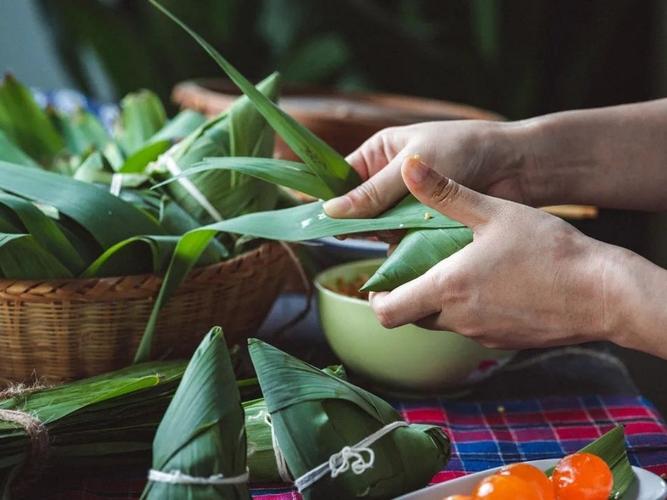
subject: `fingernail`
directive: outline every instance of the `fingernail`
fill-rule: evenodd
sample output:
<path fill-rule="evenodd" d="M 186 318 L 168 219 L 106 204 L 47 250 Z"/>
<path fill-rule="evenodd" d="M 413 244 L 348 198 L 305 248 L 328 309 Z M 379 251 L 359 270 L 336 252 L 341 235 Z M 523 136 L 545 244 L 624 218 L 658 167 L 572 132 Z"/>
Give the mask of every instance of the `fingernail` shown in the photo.
<path fill-rule="evenodd" d="M 430 173 L 430 169 L 421 159 L 420 155 L 412 155 L 405 160 L 405 164 L 407 168 L 405 169 L 405 173 L 409 180 L 416 184 L 423 182 Z"/>
<path fill-rule="evenodd" d="M 323 208 L 326 213 L 333 218 L 342 216 L 346 214 L 351 210 L 352 206 L 351 202 L 346 196 L 342 196 L 328 200 L 323 204 Z"/>

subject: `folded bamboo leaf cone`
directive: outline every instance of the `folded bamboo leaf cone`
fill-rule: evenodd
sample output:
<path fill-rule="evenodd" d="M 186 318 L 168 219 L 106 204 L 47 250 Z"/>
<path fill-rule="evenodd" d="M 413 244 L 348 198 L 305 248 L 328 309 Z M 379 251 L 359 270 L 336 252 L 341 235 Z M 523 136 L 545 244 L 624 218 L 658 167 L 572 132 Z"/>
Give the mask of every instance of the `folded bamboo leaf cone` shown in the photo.
<path fill-rule="evenodd" d="M 425 486 L 446 463 L 450 455 L 450 441 L 439 426 L 406 424 L 394 408 L 379 397 L 297 359 L 259 340 L 249 339 L 250 353 L 266 402 L 277 444 L 290 472 L 305 499 L 374 498 L 390 498 Z M 325 473 L 313 481 L 301 477 L 317 468 Z M 383 434 L 371 443 L 362 443 L 378 433 Z"/>
<path fill-rule="evenodd" d="M 246 440 L 243 409 L 229 354 L 220 327 L 215 327 L 206 336 L 192 357 L 174 397 L 159 426 L 153 444 L 153 468 L 149 473 L 149 481 L 142 495 L 142 499 L 191 499 L 214 499 L 237 500 L 250 498 L 247 487 Z"/>

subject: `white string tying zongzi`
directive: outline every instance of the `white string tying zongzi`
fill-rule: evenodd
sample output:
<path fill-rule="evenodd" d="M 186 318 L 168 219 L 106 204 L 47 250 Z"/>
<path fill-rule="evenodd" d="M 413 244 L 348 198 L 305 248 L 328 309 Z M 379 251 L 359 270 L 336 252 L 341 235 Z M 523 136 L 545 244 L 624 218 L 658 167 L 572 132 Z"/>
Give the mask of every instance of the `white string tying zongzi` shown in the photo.
<path fill-rule="evenodd" d="M 300 493 L 328 474 L 333 478 L 349 470 L 358 475 L 362 474 L 367 470 L 373 467 L 375 460 L 375 452 L 369 447 L 374 443 L 397 428 L 409 426 L 405 421 L 396 421 L 385 426 L 362 440 L 353 446 L 346 446 L 338 452 L 330 456 L 329 460 L 323 463 L 296 479 L 294 483 Z"/>
<path fill-rule="evenodd" d="M 257 415 L 257 418 L 263 418 L 270 428 L 271 430 L 272 445 L 274 452 L 278 473 L 283 482 L 287 483 L 291 483 L 293 479 L 288 467 L 285 457 L 280 448 L 272 422 L 270 414 L 267 411 L 263 410 Z"/>
<path fill-rule="evenodd" d="M 151 469 L 148 476 L 149 481 L 173 484 L 188 485 L 227 485 L 244 484 L 248 482 L 249 474 L 248 470 L 243 474 L 226 478 L 223 474 L 217 474 L 206 477 L 198 477 L 189 475 L 179 471 L 171 471 L 167 472 Z"/>

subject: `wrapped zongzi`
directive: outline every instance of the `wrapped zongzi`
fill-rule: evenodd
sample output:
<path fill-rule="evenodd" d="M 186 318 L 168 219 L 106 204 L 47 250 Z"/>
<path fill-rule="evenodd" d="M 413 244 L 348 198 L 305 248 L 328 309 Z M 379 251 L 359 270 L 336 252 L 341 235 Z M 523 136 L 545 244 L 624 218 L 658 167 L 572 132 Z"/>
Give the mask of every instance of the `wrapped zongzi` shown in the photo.
<path fill-rule="evenodd" d="M 450 453 L 450 442 L 440 427 L 405 423 L 397 411 L 382 399 L 352 384 L 297 359 L 259 340 L 250 339 L 250 352 L 266 402 L 266 406 L 274 432 L 277 463 L 284 463 L 298 488 L 306 499 L 373 498 L 389 498 L 425 486 L 447 461 Z"/>
<path fill-rule="evenodd" d="M 243 409 L 229 354 L 220 328 L 216 327 L 209 332 L 195 352 L 185 372 L 175 395 L 158 428 L 153 445 L 153 467 L 149 474 L 149 482 L 141 497 L 145 499 L 242 499 L 249 498 L 247 487 L 248 473 L 246 466 L 246 439 Z"/>

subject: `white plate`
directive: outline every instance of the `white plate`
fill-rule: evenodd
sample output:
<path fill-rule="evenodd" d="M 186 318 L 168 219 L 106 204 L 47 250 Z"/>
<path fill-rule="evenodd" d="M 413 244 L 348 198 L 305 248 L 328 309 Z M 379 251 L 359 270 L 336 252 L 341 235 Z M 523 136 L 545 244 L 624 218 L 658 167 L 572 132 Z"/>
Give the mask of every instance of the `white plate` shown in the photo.
<path fill-rule="evenodd" d="M 470 494 L 480 480 L 498 471 L 501 468 L 494 468 L 441 483 L 401 496 L 396 500 L 441 500 L 446 496 L 458 494 Z M 632 467 L 638 479 L 620 500 L 661 500 L 667 498 L 667 484 L 658 476 L 646 470 L 636 467 Z M 546 470 L 558 463 L 558 459 L 546 459 L 527 462 L 542 470 Z"/>

